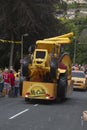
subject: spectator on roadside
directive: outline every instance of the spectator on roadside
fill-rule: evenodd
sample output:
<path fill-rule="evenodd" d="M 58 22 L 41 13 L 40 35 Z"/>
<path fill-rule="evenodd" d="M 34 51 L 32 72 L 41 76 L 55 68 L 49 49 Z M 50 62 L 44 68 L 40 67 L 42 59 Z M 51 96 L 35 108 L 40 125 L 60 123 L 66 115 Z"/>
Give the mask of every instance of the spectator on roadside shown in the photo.
<path fill-rule="evenodd" d="M 10 70 L 9 77 L 9 82 L 11 86 L 11 90 L 9 94 L 11 95 L 8 95 L 14 97 L 15 95 L 14 91 L 15 93 L 15 87 L 14 89 L 15 85 L 15 78 L 14 74 L 12 70 Z"/>
<path fill-rule="evenodd" d="M 85 74 L 87 74 L 87 65 L 85 65 L 84 70 Z"/>
<path fill-rule="evenodd" d="M 10 87 L 11 89 L 9 82 L 9 72 L 8 68 L 5 68 L 4 72 L 3 73 L 4 86 L 5 95 L 8 96 L 9 95 Z"/>
<path fill-rule="evenodd" d="M 79 70 L 79 66 L 76 62 L 75 66 L 75 70 Z"/>
<path fill-rule="evenodd" d="M 10 70 L 15 74 L 16 72 L 13 66 L 10 66 Z"/>
<path fill-rule="evenodd" d="M 85 69 L 83 64 L 80 69 L 80 70 L 85 72 Z"/>
<path fill-rule="evenodd" d="M 23 82 L 24 78 L 22 74 L 20 72 L 20 83 L 19 84 L 20 96 L 22 96 L 22 94 Z"/>
<path fill-rule="evenodd" d="M 15 96 L 17 97 L 18 96 L 19 88 L 19 78 L 18 73 L 15 78 Z"/>
<path fill-rule="evenodd" d="M 75 65 L 72 65 L 72 70 L 75 70 Z"/>
<path fill-rule="evenodd" d="M 2 72 L 3 74 L 2 69 L 0 69 L 0 93 L 2 96 L 2 92 L 4 87 L 4 82 L 2 74 Z"/>

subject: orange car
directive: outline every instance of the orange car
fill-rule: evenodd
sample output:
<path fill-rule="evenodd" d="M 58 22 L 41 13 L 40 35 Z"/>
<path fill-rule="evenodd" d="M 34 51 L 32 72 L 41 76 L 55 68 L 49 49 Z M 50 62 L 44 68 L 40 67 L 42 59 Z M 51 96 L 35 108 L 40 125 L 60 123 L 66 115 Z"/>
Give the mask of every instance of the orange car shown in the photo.
<path fill-rule="evenodd" d="M 87 88 L 87 77 L 83 71 L 78 71 L 80 70 L 76 71 L 77 70 L 73 71 L 72 70 L 72 74 L 73 88 L 76 89 L 81 89 L 86 90 Z"/>

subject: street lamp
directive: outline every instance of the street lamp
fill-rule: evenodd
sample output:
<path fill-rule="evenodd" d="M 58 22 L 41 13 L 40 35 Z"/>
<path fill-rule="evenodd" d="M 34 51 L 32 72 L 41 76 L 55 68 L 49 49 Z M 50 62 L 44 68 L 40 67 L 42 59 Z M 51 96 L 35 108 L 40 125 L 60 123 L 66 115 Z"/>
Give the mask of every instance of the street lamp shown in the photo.
<path fill-rule="evenodd" d="M 22 74 L 23 62 L 23 38 L 26 36 L 28 36 L 27 32 L 25 35 L 24 33 L 21 37 L 21 74 Z"/>

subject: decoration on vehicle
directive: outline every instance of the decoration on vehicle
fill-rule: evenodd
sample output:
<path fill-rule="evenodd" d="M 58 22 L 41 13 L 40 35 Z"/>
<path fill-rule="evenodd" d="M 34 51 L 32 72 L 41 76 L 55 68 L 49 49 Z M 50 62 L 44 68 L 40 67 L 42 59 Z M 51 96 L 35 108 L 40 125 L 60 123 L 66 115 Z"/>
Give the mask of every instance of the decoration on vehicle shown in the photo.
<path fill-rule="evenodd" d="M 40 84 L 35 84 L 31 86 L 30 87 L 29 92 L 32 97 L 32 95 L 35 96 L 45 96 L 46 95 L 46 91 L 44 86 Z"/>
<path fill-rule="evenodd" d="M 72 78 L 71 77 L 71 67 L 72 63 L 70 58 L 68 54 L 66 54 L 63 56 L 62 63 L 64 63 L 67 68 L 68 79 Z"/>

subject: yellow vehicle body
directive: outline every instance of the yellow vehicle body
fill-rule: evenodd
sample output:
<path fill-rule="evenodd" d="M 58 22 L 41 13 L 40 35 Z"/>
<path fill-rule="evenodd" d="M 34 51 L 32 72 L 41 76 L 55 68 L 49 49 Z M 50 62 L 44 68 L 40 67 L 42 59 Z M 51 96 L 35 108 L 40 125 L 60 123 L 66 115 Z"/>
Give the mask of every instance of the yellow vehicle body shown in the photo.
<path fill-rule="evenodd" d="M 71 77 L 72 62 L 69 55 L 67 53 L 61 54 L 61 45 L 64 44 L 70 44 L 71 42 L 70 38 L 68 38 L 73 36 L 73 34 L 72 32 L 67 34 L 55 37 L 41 40 L 36 41 L 36 47 L 35 49 L 32 57 L 33 57 L 31 62 L 29 63 L 28 64 L 27 69 L 28 67 L 27 73 L 28 71 L 28 76 L 29 80 L 27 81 L 23 81 L 23 83 L 22 96 L 26 98 L 24 99 L 37 99 L 54 100 L 58 98 L 65 98 L 71 95 L 71 94 L 73 90 L 72 82 Z"/>
<path fill-rule="evenodd" d="M 57 84 L 55 83 L 49 83 L 35 82 L 24 81 L 23 84 L 23 91 L 22 96 L 27 99 L 37 99 L 52 100 L 56 100 L 57 96 Z M 68 86 L 67 90 L 66 97 L 69 97 L 71 94 L 73 90 L 73 88 L 71 80 L 68 80 Z"/>
<path fill-rule="evenodd" d="M 30 82 L 24 81 L 23 84 L 24 88 L 23 86 L 23 95 L 22 93 L 23 97 L 33 99 L 43 99 L 52 100 L 56 99 L 57 92 L 57 88 L 56 84 L 50 83 L 35 82 Z M 27 94 L 26 92 L 27 90 Z"/>

